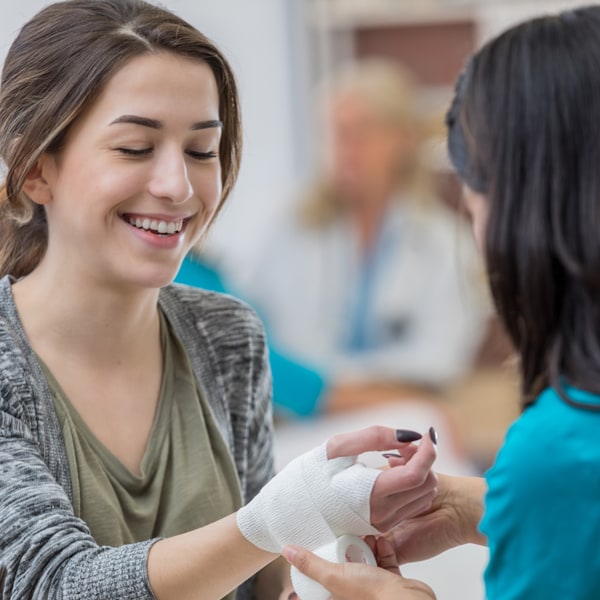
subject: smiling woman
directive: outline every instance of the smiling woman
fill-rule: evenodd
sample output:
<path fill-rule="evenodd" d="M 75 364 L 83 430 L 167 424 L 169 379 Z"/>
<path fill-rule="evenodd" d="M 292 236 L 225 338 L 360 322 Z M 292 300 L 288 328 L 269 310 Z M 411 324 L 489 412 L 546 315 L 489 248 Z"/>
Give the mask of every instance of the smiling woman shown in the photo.
<path fill-rule="evenodd" d="M 173 14 L 141 0 L 70 0 L 49 5 L 24 26 L 8 52 L 0 87 L 0 151 L 7 174 L 0 201 L 0 597 L 68 600 L 198 598 L 287 598 L 291 590 L 277 554 L 287 542 L 318 547 L 343 534 L 370 534 L 431 505 L 436 479 L 430 470 L 436 452 L 429 438 L 413 448 L 390 429 L 376 427 L 334 438 L 273 478 L 270 380 L 264 331 L 254 312 L 230 297 L 170 284 L 187 252 L 205 233 L 234 185 L 240 162 L 241 130 L 235 79 L 225 58 L 205 36 Z M 406 449 L 402 464 L 384 473 L 355 465 L 354 455 L 366 450 Z M 301 529 L 288 516 L 303 513 Z"/>
<path fill-rule="evenodd" d="M 204 232 L 217 211 L 222 195 L 221 171 L 218 154 L 222 128 L 219 118 L 219 99 L 215 77 L 207 63 L 162 52 L 134 57 L 112 76 L 97 98 L 66 133 L 59 153 L 43 153 L 27 176 L 23 190 L 33 202 L 45 207 L 49 235 L 46 252 L 35 271 L 36 284 L 43 276 L 48 282 L 55 281 L 64 265 L 69 265 L 68 276 L 92 295 L 108 281 L 127 286 L 161 287 L 172 281 L 185 255 Z M 34 275 L 26 281 L 33 283 Z"/>

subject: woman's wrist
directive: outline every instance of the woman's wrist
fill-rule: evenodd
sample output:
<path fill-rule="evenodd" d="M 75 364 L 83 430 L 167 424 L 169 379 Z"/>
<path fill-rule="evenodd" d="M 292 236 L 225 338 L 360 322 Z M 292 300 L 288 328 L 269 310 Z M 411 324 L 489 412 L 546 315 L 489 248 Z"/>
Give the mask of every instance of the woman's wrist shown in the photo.
<path fill-rule="evenodd" d="M 439 475 L 440 488 L 445 489 L 447 495 L 445 502 L 449 503 L 455 510 L 457 517 L 459 541 L 461 544 L 472 543 L 480 545 L 487 545 L 487 540 L 479 530 L 479 524 L 482 518 L 484 510 L 484 499 L 486 491 L 486 484 L 484 479 L 480 477 L 452 477 L 445 475 Z"/>
<path fill-rule="evenodd" d="M 193 597 L 195 590 L 202 589 L 206 598 L 221 598 L 277 558 L 275 554 L 265 552 L 248 541 L 239 530 L 233 514 L 196 530 L 160 540 L 153 545 L 148 555 L 148 576 L 151 587 L 157 599 Z"/>

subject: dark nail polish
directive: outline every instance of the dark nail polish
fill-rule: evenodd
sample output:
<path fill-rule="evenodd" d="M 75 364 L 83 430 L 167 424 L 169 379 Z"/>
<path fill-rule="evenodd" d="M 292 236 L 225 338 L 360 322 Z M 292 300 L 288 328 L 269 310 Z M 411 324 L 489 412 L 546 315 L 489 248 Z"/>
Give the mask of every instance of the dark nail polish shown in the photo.
<path fill-rule="evenodd" d="M 382 456 L 387 459 L 392 458 L 403 458 L 400 454 L 394 453 L 383 453 Z"/>
<path fill-rule="evenodd" d="M 431 439 L 432 442 L 437 445 L 438 439 L 437 433 L 434 427 L 433 426 L 429 428 L 429 435 Z"/>
<path fill-rule="evenodd" d="M 418 440 L 422 437 L 420 433 L 411 430 L 398 429 L 396 432 L 396 437 L 399 442 L 413 442 Z"/>

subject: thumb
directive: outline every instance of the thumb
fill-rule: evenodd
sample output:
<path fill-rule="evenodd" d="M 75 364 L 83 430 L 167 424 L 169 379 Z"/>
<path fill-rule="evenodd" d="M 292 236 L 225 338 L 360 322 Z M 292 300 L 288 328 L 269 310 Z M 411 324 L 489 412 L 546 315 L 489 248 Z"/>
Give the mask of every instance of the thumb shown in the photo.
<path fill-rule="evenodd" d="M 342 576 L 343 565 L 331 562 L 326 560 L 303 548 L 295 546 L 287 546 L 282 549 L 282 554 L 290 564 L 294 566 L 299 572 L 316 581 L 321 584 L 324 579 L 331 576 L 332 572 L 340 571 L 339 575 Z"/>

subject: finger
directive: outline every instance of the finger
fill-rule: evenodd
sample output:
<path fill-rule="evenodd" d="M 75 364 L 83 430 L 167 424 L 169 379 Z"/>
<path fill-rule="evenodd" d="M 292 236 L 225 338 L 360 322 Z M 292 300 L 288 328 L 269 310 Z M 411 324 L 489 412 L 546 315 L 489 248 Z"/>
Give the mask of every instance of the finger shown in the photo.
<path fill-rule="evenodd" d="M 399 573 L 398 561 L 397 561 L 394 548 L 390 541 L 383 537 L 379 537 L 376 541 L 376 553 L 378 566 L 395 574 Z"/>
<path fill-rule="evenodd" d="M 390 467 L 399 466 L 406 464 L 414 455 L 418 449 L 418 446 L 414 444 L 409 444 L 404 447 L 397 453 L 385 453 L 381 455 L 388 460 L 388 464 Z"/>
<path fill-rule="evenodd" d="M 396 491 L 392 493 L 386 493 L 386 482 L 381 483 L 381 476 L 375 481 L 371 499 L 371 506 L 372 512 L 390 512 L 397 509 L 400 506 L 411 502 L 426 494 L 436 491 L 438 484 L 437 474 L 430 470 L 421 485 L 415 487 L 411 487 L 401 491 Z"/>
<path fill-rule="evenodd" d="M 380 426 L 372 426 L 367 428 L 356 431 L 335 435 L 328 440 L 327 445 L 327 454 L 329 459 L 347 456 L 353 456 L 370 451 L 382 451 L 394 448 L 406 448 L 411 442 L 399 442 L 396 437 L 396 430 L 391 428 Z"/>
<path fill-rule="evenodd" d="M 295 567 L 303 574 L 327 587 L 335 583 L 338 579 L 343 581 L 343 565 L 331 562 L 324 559 L 303 548 L 292 546 L 287 546 L 282 549 L 282 555 Z"/>
<path fill-rule="evenodd" d="M 428 436 L 424 436 L 420 444 L 408 462 L 386 470 L 379 476 L 376 483 L 378 493 L 388 495 L 416 488 L 422 485 L 426 480 L 431 470 L 431 468 L 437 456 L 436 447 Z"/>
<path fill-rule="evenodd" d="M 373 535 L 368 535 L 363 538 L 363 539 L 373 553 L 375 556 L 376 554 L 376 546 L 377 538 Z"/>

